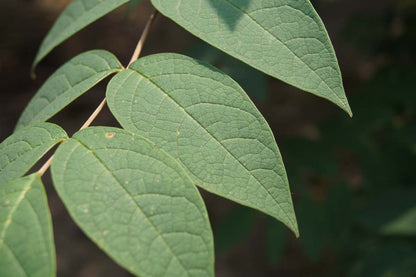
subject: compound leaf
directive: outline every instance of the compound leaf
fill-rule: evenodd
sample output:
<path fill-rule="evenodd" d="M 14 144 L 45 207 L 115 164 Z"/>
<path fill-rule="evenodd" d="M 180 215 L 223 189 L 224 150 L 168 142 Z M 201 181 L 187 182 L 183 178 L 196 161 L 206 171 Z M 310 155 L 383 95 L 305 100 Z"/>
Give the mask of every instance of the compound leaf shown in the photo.
<path fill-rule="evenodd" d="M 109 75 L 115 72 L 121 71 L 123 67 L 114 55 L 104 50 L 93 50 L 81 54 L 73 58 L 56 71 L 43 85 L 35 95 L 23 112 L 18 122 L 16 129 L 26 126 L 35 122 L 41 122 L 46 121 L 92 87 Z"/>
<path fill-rule="evenodd" d="M 163 14 L 171 19 L 196 36 L 227 53 L 239 59 L 255 68 L 292 85 L 332 101 L 351 115 L 351 111 L 345 95 L 340 71 L 333 47 L 322 22 L 309 0 L 268 0 L 264 1 L 252 0 L 191 0 L 187 1 L 171 0 L 152 0 L 153 5 Z"/>
<path fill-rule="evenodd" d="M 16 132 L 6 139 L 0 144 L 0 187 L 4 184 L 24 175 L 43 155 L 55 145 L 68 137 L 63 129 L 55 124 L 47 123 L 38 123 L 33 125 L 23 128 Z"/>
<path fill-rule="evenodd" d="M 282 222 L 298 235 L 298 230 L 285 169 L 273 135 L 267 123 L 246 94 L 231 78 L 209 65 L 197 60 L 177 54 L 159 54 L 142 58 L 131 65 L 129 69 L 119 73 L 110 81 L 107 91 L 107 98 L 110 109 L 122 126 L 126 129 L 144 136 L 177 159 L 185 168 L 196 184 L 209 191 L 269 214 Z"/>
<path fill-rule="evenodd" d="M 32 66 L 32 71 L 40 61 L 57 46 L 70 37 L 93 22 L 107 14 L 130 0 L 73 0 L 71 4 L 65 9 L 55 22 L 53 26 L 44 39 L 39 49 Z"/>
<path fill-rule="evenodd" d="M 93 127 L 79 132 L 60 146 L 52 163 L 52 176 L 58 193 L 75 221 L 91 239 L 121 265 L 131 272 L 140 276 L 213 276 L 213 240 L 206 210 L 198 191 L 182 168 L 175 160 L 146 139 L 132 133 L 120 129 L 107 127 Z"/>
<path fill-rule="evenodd" d="M 46 196 L 39 174 L 35 174 L 17 179 L 0 187 L 0 276 L 27 277 L 34 277 L 55 276 L 56 270 L 55 255 L 51 217 L 48 207 Z"/>

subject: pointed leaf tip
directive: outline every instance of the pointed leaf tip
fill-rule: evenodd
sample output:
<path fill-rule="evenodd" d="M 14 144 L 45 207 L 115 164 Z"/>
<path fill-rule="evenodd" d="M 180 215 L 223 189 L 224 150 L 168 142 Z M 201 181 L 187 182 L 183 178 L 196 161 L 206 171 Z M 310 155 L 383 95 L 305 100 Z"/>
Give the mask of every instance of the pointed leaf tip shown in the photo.
<path fill-rule="evenodd" d="M 327 99 L 344 109 L 351 116 L 343 88 L 341 74 L 335 52 L 324 25 L 309 0 L 250 1 L 228 0 L 190 0 L 186 1 L 170 0 L 152 0 L 153 5 L 163 14 L 196 36 L 232 56 L 269 75 L 308 92 Z"/>
<path fill-rule="evenodd" d="M 103 50 L 92 50 L 79 54 L 63 65 L 54 73 L 49 77 L 31 100 L 21 115 L 17 124 L 16 130 L 25 126 L 38 122 L 42 122 L 49 119 L 81 95 L 86 92 L 108 76 L 116 72 L 120 71 L 123 67 L 116 57 L 110 52 Z"/>
<path fill-rule="evenodd" d="M 266 121 L 246 94 L 238 84 L 224 73 L 201 61 L 177 54 L 158 54 L 141 58 L 124 71 L 117 74 L 110 82 L 107 88 L 107 99 L 110 110 L 124 128 L 150 139 L 160 148 L 169 153 L 181 163 L 196 184 L 211 192 L 268 214 L 284 223 L 298 236 L 298 229 L 285 168 L 273 135 Z"/>
<path fill-rule="evenodd" d="M 125 3 L 129 2 L 131 0 L 73 0 L 61 14 L 55 22 L 53 26 L 42 42 L 31 68 L 32 73 L 34 73 L 36 67 L 40 61 L 56 47 L 64 41 L 76 33 L 92 23 Z"/>

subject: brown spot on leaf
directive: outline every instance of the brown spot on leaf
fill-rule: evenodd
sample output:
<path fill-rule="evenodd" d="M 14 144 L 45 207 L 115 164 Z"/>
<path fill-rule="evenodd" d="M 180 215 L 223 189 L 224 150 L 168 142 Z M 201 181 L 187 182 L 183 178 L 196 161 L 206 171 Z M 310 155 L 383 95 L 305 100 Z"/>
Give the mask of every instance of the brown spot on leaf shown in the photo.
<path fill-rule="evenodd" d="M 115 133 L 106 133 L 105 136 L 106 138 L 110 139 L 114 137 L 115 135 Z"/>

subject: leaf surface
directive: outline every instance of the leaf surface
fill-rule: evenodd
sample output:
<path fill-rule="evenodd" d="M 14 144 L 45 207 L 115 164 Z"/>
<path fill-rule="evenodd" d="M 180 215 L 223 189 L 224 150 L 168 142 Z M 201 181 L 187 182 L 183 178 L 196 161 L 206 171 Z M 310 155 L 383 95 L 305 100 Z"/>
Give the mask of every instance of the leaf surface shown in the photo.
<path fill-rule="evenodd" d="M 110 109 L 122 126 L 126 129 L 144 136 L 177 159 L 186 169 L 196 184 L 209 191 L 271 215 L 281 221 L 298 235 L 297 225 L 285 170 L 280 153 L 268 124 L 243 90 L 228 76 L 209 65 L 197 60 L 177 54 L 158 54 L 143 58 L 132 64 L 129 69 L 119 73 L 110 81 L 107 91 L 107 98 Z"/>
<path fill-rule="evenodd" d="M 57 19 L 53 26 L 44 39 L 39 49 L 31 69 L 33 70 L 41 60 L 57 46 L 70 37 L 93 22 L 107 14 L 130 0 L 73 0 Z"/>
<path fill-rule="evenodd" d="M 17 125 L 17 129 L 33 123 L 46 121 L 73 101 L 106 77 L 115 72 L 121 71 L 123 67 L 114 55 L 104 50 L 93 50 L 81 54 L 73 58 L 52 74 L 35 95 L 25 109 L 20 118 Z"/>
<path fill-rule="evenodd" d="M 408 211 L 401 216 L 382 226 L 381 231 L 383 234 L 390 235 L 414 236 L 416 235 L 416 207 L 414 207 Z"/>
<path fill-rule="evenodd" d="M 79 132 L 60 146 L 52 163 L 52 175 L 58 193 L 75 221 L 91 239 L 121 265 L 131 272 L 140 276 L 213 276 L 213 240 L 206 210 L 198 191 L 184 171 L 175 160 L 146 139 L 120 129 L 107 127 L 93 127 Z"/>
<path fill-rule="evenodd" d="M 227 53 L 239 59 L 257 69 L 301 89 L 332 101 L 351 115 L 351 111 L 345 95 L 340 71 L 335 53 L 323 23 L 314 9 L 309 0 L 268 0 L 264 1 L 252 0 L 191 0 L 187 1 L 173 0 L 152 0 L 153 5 L 163 14 L 171 19 L 196 36 Z"/>
<path fill-rule="evenodd" d="M 56 270 L 55 255 L 51 217 L 48 206 L 45 192 L 39 175 L 35 173 L 29 176 L 17 179 L 0 187 L 0 276 L 27 277 L 36 277 L 55 276 Z"/>
<path fill-rule="evenodd" d="M 47 152 L 55 145 L 68 137 L 63 129 L 55 124 L 47 123 L 38 123 L 19 130 L 3 141 L 0 145 L 0 187 L 4 184 L 9 182 L 23 175 Z"/>

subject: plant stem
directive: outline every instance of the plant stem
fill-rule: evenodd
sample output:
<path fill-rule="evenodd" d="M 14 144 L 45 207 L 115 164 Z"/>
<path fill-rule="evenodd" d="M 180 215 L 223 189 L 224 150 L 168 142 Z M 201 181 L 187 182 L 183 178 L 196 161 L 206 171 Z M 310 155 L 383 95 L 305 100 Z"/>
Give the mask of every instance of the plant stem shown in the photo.
<path fill-rule="evenodd" d="M 138 59 L 141 53 L 144 44 L 147 38 L 150 29 L 159 11 L 155 10 L 151 15 L 148 20 L 143 31 L 133 54 L 127 67 L 128 68 L 131 64 L 132 63 Z M 81 127 L 79 130 L 82 130 L 90 126 L 91 124 L 99 114 L 101 112 L 107 101 L 105 97 L 97 108 L 94 111 Z M 41 177 L 47 171 L 51 164 L 54 156 L 53 154 L 43 166 L 42 166 L 38 172 Z"/>
<path fill-rule="evenodd" d="M 128 64 L 127 68 L 135 61 L 138 59 L 142 50 L 144 43 L 145 42 L 148 35 L 150 29 L 158 13 L 158 12 L 156 9 L 151 15 L 148 20 L 140 38 L 133 54 Z"/>
<path fill-rule="evenodd" d="M 105 97 L 95 110 L 90 116 L 87 120 L 82 126 L 79 130 L 82 130 L 90 126 L 90 125 L 95 119 L 102 110 L 105 105 L 107 101 Z"/>
<path fill-rule="evenodd" d="M 38 172 L 40 175 L 40 176 L 44 176 L 43 175 L 47 170 L 50 166 L 54 156 L 53 154 L 48 160 L 41 168 Z"/>
<path fill-rule="evenodd" d="M 82 126 L 79 130 L 85 129 L 86 128 L 90 126 L 90 125 L 95 119 L 101 111 L 105 105 L 106 103 L 106 98 L 103 99 L 103 100 Z M 41 168 L 38 172 L 42 177 L 44 173 L 45 173 L 50 166 L 52 162 L 54 155 L 52 155 L 48 160 Z"/>

